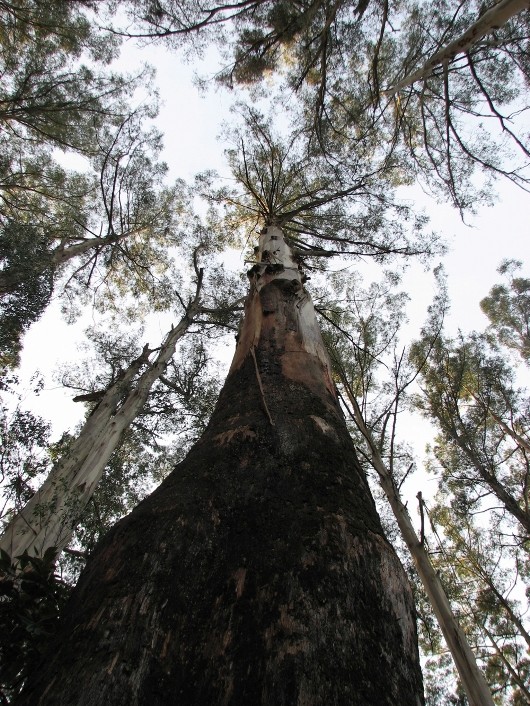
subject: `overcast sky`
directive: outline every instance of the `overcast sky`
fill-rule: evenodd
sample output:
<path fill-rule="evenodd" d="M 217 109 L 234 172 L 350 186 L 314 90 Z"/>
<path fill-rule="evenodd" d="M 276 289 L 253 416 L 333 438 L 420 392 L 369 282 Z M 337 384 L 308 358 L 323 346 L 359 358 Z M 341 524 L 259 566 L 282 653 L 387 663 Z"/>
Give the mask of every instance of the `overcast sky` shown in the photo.
<path fill-rule="evenodd" d="M 434 202 L 418 188 L 408 191 L 406 196 L 429 213 L 432 228 L 445 236 L 450 251 L 443 261 L 447 274 L 452 307 L 447 326 L 448 333 L 484 328 L 487 322 L 479 307 L 479 301 L 499 279 L 496 269 L 503 258 L 519 259 L 527 262 L 526 274 L 530 274 L 530 224 L 528 195 L 506 183 L 498 183 L 499 197 L 495 207 L 482 209 L 477 216 L 468 218 L 469 226 L 464 225 L 455 209 Z M 157 124 L 165 136 L 164 158 L 169 165 L 171 178 L 191 179 L 196 172 L 212 168 L 228 176 L 223 156 L 223 145 L 217 140 L 222 120 L 230 119 L 229 107 L 234 97 L 226 92 L 212 92 L 202 95 L 193 83 L 194 65 L 181 63 L 177 55 L 160 48 L 143 48 L 140 53 L 129 46 L 123 54 L 120 68 L 131 70 L 140 62 L 147 62 L 156 66 L 162 106 Z M 59 363 L 65 365 L 79 357 L 77 349 L 84 327 L 91 323 L 93 314 L 89 311 L 73 329 L 65 324 L 55 303 L 26 336 L 20 378 L 27 387 L 32 374 L 38 369 L 45 377 L 45 388 L 37 400 L 30 391 L 26 401 L 34 410 L 53 421 L 55 435 L 59 436 L 65 429 L 73 427 L 83 414 L 82 406 L 71 402 L 72 392 L 62 390 L 52 378 Z M 432 273 L 415 264 L 405 277 L 405 285 L 411 297 L 409 330 L 412 337 L 418 332 L 435 289 Z M 149 336 L 160 339 L 148 341 L 156 346 L 167 329 L 167 318 L 152 323 Z M 422 449 L 429 432 L 418 427 L 412 433 Z M 360 262 L 351 271 L 364 270 Z M 241 269 L 245 265 L 240 257 Z"/>

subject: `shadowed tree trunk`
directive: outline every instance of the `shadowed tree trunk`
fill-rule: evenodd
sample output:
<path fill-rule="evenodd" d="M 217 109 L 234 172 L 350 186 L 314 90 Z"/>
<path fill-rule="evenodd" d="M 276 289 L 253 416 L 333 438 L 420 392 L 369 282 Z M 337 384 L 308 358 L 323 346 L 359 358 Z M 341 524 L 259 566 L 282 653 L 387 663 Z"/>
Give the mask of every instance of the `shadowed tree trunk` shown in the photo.
<path fill-rule="evenodd" d="M 303 288 L 300 271 L 277 226 L 269 226 L 260 237 L 260 260 L 249 273 L 250 292 L 232 366 L 209 425 L 201 439 L 161 486 L 109 532 L 95 551 L 68 606 L 57 642 L 18 704 L 72 705 L 291 706 L 297 705 L 420 706 L 423 701 L 411 591 L 401 565 L 385 537 L 340 410 L 310 298 Z"/>

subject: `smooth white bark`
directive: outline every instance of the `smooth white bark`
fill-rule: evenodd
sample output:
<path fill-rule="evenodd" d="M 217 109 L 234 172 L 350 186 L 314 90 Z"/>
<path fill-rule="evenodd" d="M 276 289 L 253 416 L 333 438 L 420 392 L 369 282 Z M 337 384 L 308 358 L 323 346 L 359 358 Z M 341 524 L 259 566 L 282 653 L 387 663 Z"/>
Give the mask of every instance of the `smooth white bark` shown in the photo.
<path fill-rule="evenodd" d="M 47 549 L 54 547 L 58 555 L 70 541 L 81 514 L 92 496 L 101 478 L 106 465 L 121 439 L 124 432 L 138 414 L 145 403 L 153 385 L 162 374 L 175 351 L 177 342 L 186 332 L 200 308 L 199 296 L 202 280 L 201 270 L 194 300 L 189 304 L 185 315 L 176 327 L 168 333 L 153 362 L 149 361 L 147 347 L 139 358 L 131 364 L 123 376 L 106 391 L 100 403 L 87 420 L 78 437 L 72 444 L 67 455 L 56 464 L 43 484 L 22 510 L 13 518 L 0 538 L 0 547 L 14 558 L 26 551 L 31 555 L 41 556 Z M 146 370 L 138 377 L 140 370 L 147 366 Z"/>
<path fill-rule="evenodd" d="M 406 507 L 401 500 L 390 471 L 382 459 L 371 433 L 365 423 L 360 409 L 351 391 L 346 388 L 349 400 L 353 408 L 354 421 L 365 438 L 370 449 L 372 465 L 379 475 L 381 485 L 390 504 L 404 540 L 408 547 L 420 578 L 454 661 L 471 706 L 494 706 L 490 689 L 479 667 L 465 635 L 453 613 L 449 601 L 439 578 L 422 543 L 416 534 Z"/>
<path fill-rule="evenodd" d="M 141 228 L 122 233 L 115 237 L 95 237 L 82 240 L 69 246 L 61 245 L 52 250 L 50 259 L 44 259 L 34 266 L 34 271 L 41 274 L 51 267 L 58 267 L 86 252 L 96 248 L 109 248 L 126 239 L 142 233 L 145 229 Z M 26 275 L 20 268 L 8 268 L 0 273 L 0 295 L 12 292 L 24 279 Z"/>
<path fill-rule="evenodd" d="M 87 239 L 66 247 L 60 246 L 52 251 L 52 262 L 55 266 L 63 264 L 73 258 L 97 247 L 111 247 L 121 241 L 140 233 L 146 229 L 137 229 L 130 231 L 126 231 L 115 237 L 95 237 Z"/>
<path fill-rule="evenodd" d="M 466 52 L 481 39 L 492 31 L 504 25 L 509 19 L 530 6 L 530 0 L 501 0 L 487 11 L 461 35 L 431 56 L 421 68 L 409 74 L 388 90 L 383 92 L 387 95 L 392 95 L 420 80 L 424 80 L 430 76 L 434 68 L 445 63 L 449 63 L 458 55 Z"/>

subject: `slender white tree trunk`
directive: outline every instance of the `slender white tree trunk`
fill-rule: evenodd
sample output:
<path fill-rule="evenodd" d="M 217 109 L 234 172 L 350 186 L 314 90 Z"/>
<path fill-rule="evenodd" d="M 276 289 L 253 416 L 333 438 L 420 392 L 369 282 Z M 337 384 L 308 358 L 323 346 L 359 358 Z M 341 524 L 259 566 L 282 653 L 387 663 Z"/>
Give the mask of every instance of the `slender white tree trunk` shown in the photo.
<path fill-rule="evenodd" d="M 402 502 L 390 472 L 380 455 L 372 435 L 365 423 L 361 411 L 351 390 L 346 386 L 348 397 L 353 409 L 354 420 L 367 442 L 370 449 L 372 464 L 379 476 L 381 485 L 390 504 L 404 540 L 410 552 L 422 583 L 454 661 L 471 706 L 494 706 L 490 690 L 482 673 L 478 666 L 473 652 L 454 614 L 441 582 L 431 563 L 429 556 L 413 527 L 407 508 Z"/>
<path fill-rule="evenodd" d="M 442 64 L 450 62 L 458 55 L 466 52 L 486 35 L 505 24 L 509 19 L 530 6 L 530 0 L 501 0 L 487 11 L 460 36 L 433 54 L 421 68 L 409 74 L 392 87 L 384 92 L 387 95 L 392 95 L 420 80 L 424 80 L 430 76 L 434 68 Z"/>
<path fill-rule="evenodd" d="M 124 232 L 114 238 L 108 237 L 93 237 L 74 244 L 67 247 L 59 246 L 52 251 L 52 262 L 54 266 L 58 266 L 87 251 L 97 247 L 111 247 L 117 243 L 131 237 L 136 234 L 142 232 L 142 229 L 138 229 Z"/>
<path fill-rule="evenodd" d="M 68 246 L 60 245 L 52 250 L 50 254 L 50 259 L 46 258 L 34 266 L 35 273 L 42 273 L 51 268 L 58 267 L 78 256 L 95 248 L 109 248 L 126 239 L 142 233 L 145 229 L 140 228 L 124 232 L 117 236 L 113 237 L 97 237 L 89 238 Z M 10 293 L 19 285 L 23 282 L 27 273 L 19 268 L 6 268 L 0 275 L 0 295 Z"/>
<path fill-rule="evenodd" d="M 31 555 L 41 556 L 52 546 L 58 555 L 68 544 L 83 511 L 93 494 L 102 476 L 105 467 L 120 442 L 124 432 L 136 417 L 145 403 L 153 385 L 163 372 L 174 353 L 177 342 L 186 332 L 200 308 L 199 296 L 202 280 L 201 270 L 194 300 L 189 304 L 185 315 L 176 327 L 171 329 L 152 364 L 148 360 L 149 351 L 146 347 L 140 357 L 131 364 L 123 376 L 106 391 L 100 403 L 87 420 L 78 437 L 72 444 L 68 453 L 56 464 L 43 484 L 20 512 L 13 518 L 0 538 L 0 548 L 15 558 L 26 551 Z M 147 369 L 137 378 L 138 372 L 147 365 Z"/>

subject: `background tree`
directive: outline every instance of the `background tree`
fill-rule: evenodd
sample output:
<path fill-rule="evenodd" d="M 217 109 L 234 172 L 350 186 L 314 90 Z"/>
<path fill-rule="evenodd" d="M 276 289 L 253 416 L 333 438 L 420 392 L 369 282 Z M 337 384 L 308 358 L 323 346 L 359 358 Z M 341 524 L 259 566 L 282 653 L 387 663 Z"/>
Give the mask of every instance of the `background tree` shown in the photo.
<path fill-rule="evenodd" d="M 431 469 L 439 478 L 439 491 L 427 514 L 433 533 L 429 541 L 434 562 L 462 622 L 475 645 L 498 703 L 527 703 L 529 630 L 524 589 L 528 582 L 528 510 L 529 506 L 528 441 L 528 392 L 517 387 L 517 369 L 509 347 L 516 343 L 521 350 L 520 324 L 525 305 L 525 296 L 508 295 L 509 289 L 498 284 L 485 300 L 492 322 L 503 322 L 503 327 L 493 325 L 487 334 L 460 335 L 456 340 L 439 337 L 421 373 L 423 395 L 416 400 L 419 407 L 436 424 L 440 432 L 431 451 Z M 425 340 L 416 345 L 415 358 L 425 357 Z M 512 306 L 518 315 L 511 318 L 506 315 Z"/>
<path fill-rule="evenodd" d="M 335 277 L 336 290 L 332 299 L 329 290 L 319 309 L 326 322 L 325 333 L 342 404 L 350 421 L 352 435 L 356 438 L 357 446 L 368 467 L 374 470 L 383 493 L 375 491 L 394 545 L 398 547 L 402 544 L 401 555 L 406 564 L 413 564 L 412 574 L 420 586 L 420 591 L 428 595 L 429 608 L 434 614 L 470 704 L 493 704 L 492 696 L 466 635 L 453 610 L 446 591 L 432 563 L 425 545 L 425 528 L 416 531 L 402 495 L 402 487 L 410 478 L 416 463 L 410 449 L 399 440 L 399 418 L 407 407 L 410 388 L 419 372 L 408 361 L 405 349 L 399 350 L 399 334 L 405 320 L 404 293 L 395 290 L 400 278 L 390 275 L 365 290 L 339 273 Z M 424 333 L 434 341 L 439 333 L 447 307 L 444 286 L 431 306 L 428 327 Z"/>
<path fill-rule="evenodd" d="M 159 163 L 160 136 L 146 124 L 157 112 L 156 95 L 143 87 L 153 73 L 146 68 L 133 77 L 119 76 L 106 67 L 117 54 L 118 42 L 98 32 L 88 5 L 59 2 L 45 9 L 40 2 L 7 3 L 1 20 L 0 63 L 3 79 L 0 95 L 0 138 L 2 157 L 0 161 L 0 286 L 3 328 L 2 363 L 16 365 L 21 335 L 46 307 L 59 274 L 64 274 L 65 263 L 77 260 L 70 272 L 86 287 L 94 282 L 97 268 L 103 279 L 122 268 L 121 289 L 127 278 L 131 289 L 147 291 L 153 256 L 158 256 L 160 281 L 168 257 L 163 257 L 162 240 L 167 247 L 169 233 L 174 231 L 179 189 L 162 185 L 166 165 Z M 148 96 L 147 107 L 137 108 L 134 103 L 141 100 L 139 89 Z M 79 172 L 64 167 L 76 155 Z"/>
<path fill-rule="evenodd" d="M 197 265 L 197 250 L 201 249 L 200 243 L 194 254 L 195 291 L 183 306 L 183 314 L 179 324 L 171 327 L 158 348 L 150 349 L 147 344 L 135 359 L 130 354 L 130 344 L 125 346 L 131 360 L 123 367 L 124 351 L 123 343 L 109 350 L 108 340 L 104 349 L 110 369 L 102 389 L 90 390 L 74 400 L 96 402 L 77 437 L 70 440 L 43 483 L 16 515 L 8 520 L 0 541 L 2 550 L 14 558 L 26 553 L 42 557 L 52 547 L 57 555 L 70 541 L 75 528 L 100 481 L 105 468 L 116 448 L 120 446 L 123 435 L 133 422 L 145 433 L 148 428 L 140 426 L 139 415 L 145 420 L 151 417 L 150 432 L 156 435 L 156 428 L 164 423 L 160 416 L 168 413 L 168 408 L 172 403 L 170 393 L 180 395 L 187 409 L 198 409 L 197 401 L 194 397 L 194 379 L 204 367 L 205 359 L 197 348 L 195 365 L 179 369 L 170 364 L 178 342 L 188 331 L 202 311 L 201 307 L 203 272 Z M 143 409 L 149 399 L 150 413 Z"/>
<path fill-rule="evenodd" d="M 498 269 L 499 273 L 506 276 L 507 283 L 494 286 L 488 295 L 480 303 L 482 311 L 489 317 L 492 332 L 502 345 L 517 352 L 527 364 L 530 358 L 530 279 L 516 276 L 517 270 L 521 267 L 521 263 L 516 261 L 504 261 Z"/>
<path fill-rule="evenodd" d="M 528 503 L 529 478 L 527 465 L 528 441 L 526 437 L 528 401 L 514 386 L 513 369 L 497 354 L 487 353 L 487 340 L 482 336 L 471 336 L 456 342 L 439 339 L 422 374 L 422 385 L 425 396 L 419 403 L 424 412 L 436 421 L 442 435 L 438 438 L 436 454 L 444 470 L 442 485 L 448 485 L 468 512 L 479 511 L 485 498 L 489 497 L 500 513 L 516 521 L 518 528 L 514 531 L 524 537 L 528 537 L 530 522 Z"/>
<path fill-rule="evenodd" d="M 489 183 L 493 177 L 504 176 L 527 191 L 529 146 L 524 126 L 528 103 L 528 67 L 529 15 L 527 3 L 503 2 L 488 5 L 474 3 L 410 3 L 401 26 L 402 41 L 394 42 L 393 73 L 381 103 L 384 112 L 393 122 L 397 119 L 405 146 L 412 158 L 417 177 L 447 197 L 463 212 L 475 206 L 481 198 L 490 198 Z M 484 178 L 479 189 L 475 175 L 478 167 Z"/>
<path fill-rule="evenodd" d="M 404 3 L 313 0 L 286 3 L 258 0 L 233 4 L 220 3 L 206 10 L 191 3 L 166 1 L 153 4 L 130 3 L 130 16 L 134 23 L 123 34 L 176 44 L 197 43 L 205 36 L 217 42 L 227 63 L 218 76 L 230 85 L 255 85 L 265 76 L 281 76 L 285 86 L 298 93 L 305 108 L 306 123 L 323 151 L 347 161 L 357 151 L 359 142 L 388 146 L 409 179 L 418 178 L 465 213 L 481 200 L 491 198 L 490 180 L 500 175 L 527 189 L 529 148 L 523 119 L 528 107 L 528 5 L 524 1 L 507 0 L 485 7 L 480 3 L 408 2 Z M 477 169 L 485 177 L 477 186 Z"/>

